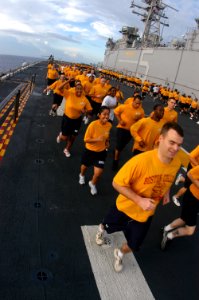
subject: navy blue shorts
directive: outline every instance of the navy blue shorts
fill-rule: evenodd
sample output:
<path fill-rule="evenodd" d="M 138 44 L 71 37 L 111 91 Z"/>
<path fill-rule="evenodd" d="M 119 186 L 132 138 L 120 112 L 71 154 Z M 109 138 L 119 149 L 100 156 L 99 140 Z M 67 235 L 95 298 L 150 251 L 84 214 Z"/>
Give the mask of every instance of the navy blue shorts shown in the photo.
<path fill-rule="evenodd" d="M 104 167 L 105 162 L 107 154 L 107 151 L 105 150 L 99 152 L 93 151 L 90 150 L 85 148 L 85 149 L 82 156 L 81 163 L 82 164 L 88 167 L 91 166 L 95 166 L 95 167 L 103 169 Z"/>
<path fill-rule="evenodd" d="M 187 226 L 196 226 L 197 222 L 197 215 L 199 211 L 199 200 L 196 199 L 193 195 L 189 189 L 188 188 L 183 197 L 182 204 L 181 219 L 185 222 Z"/>
<path fill-rule="evenodd" d="M 130 142 L 131 139 L 132 141 L 132 137 L 130 131 L 122 128 L 117 128 L 116 137 L 116 148 L 118 151 L 122 151 L 126 145 Z"/>
<path fill-rule="evenodd" d="M 148 217 L 150 218 L 145 222 L 139 222 L 135 220 L 132 219 L 124 213 L 118 210 L 115 204 L 110 210 L 107 215 L 104 219 L 102 223 L 107 233 L 110 234 L 119 231 L 123 231 L 124 234 L 126 238 L 128 246 L 133 250 L 131 251 L 138 251 L 147 233 L 151 223 L 152 219 L 152 217 Z"/>
<path fill-rule="evenodd" d="M 55 105 L 60 106 L 62 102 L 63 98 L 64 97 L 58 94 L 54 93 L 53 98 L 53 104 L 57 104 Z"/>
<path fill-rule="evenodd" d="M 90 100 L 89 101 L 92 107 L 92 113 L 90 114 L 95 115 L 97 116 L 101 107 L 101 103 L 99 103 L 95 101 L 90 98 Z"/>
<path fill-rule="evenodd" d="M 62 119 L 61 130 L 63 136 L 77 136 L 79 132 L 80 126 L 81 128 L 82 117 L 80 117 L 76 119 L 72 119 L 68 117 L 64 114 Z"/>

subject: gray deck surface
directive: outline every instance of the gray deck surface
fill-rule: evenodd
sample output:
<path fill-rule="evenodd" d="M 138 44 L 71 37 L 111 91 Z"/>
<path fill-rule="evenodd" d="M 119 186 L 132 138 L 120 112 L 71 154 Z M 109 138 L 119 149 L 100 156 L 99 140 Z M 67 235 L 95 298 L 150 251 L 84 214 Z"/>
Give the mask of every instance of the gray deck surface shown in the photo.
<path fill-rule="evenodd" d="M 112 157 L 115 141 L 115 128 L 112 133 L 111 145 L 104 173 L 98 186 L 99 194 L 95 197 L 91 196 L 87 185 L 83 187 L 78 185 L 78 178 L 85 126 L 84 124 L 74 145 L 71 158 L 67 159 L 63 154 L 64 144 L 57 144 L 55 140 L 60 129 L 61 117 L 50 117 L 48 113 L 52 102 L 52 97 L 43 95 L 42 91 L 45 85 L 46 67 L 46 61 L 28 70 L 21 78 L 30 76 L 31 72 L 37 74 L 34 91 L 27 103 L 14 132 L 4 158 L 0 163 L 0 239 L 1 243 L 0 252 L 0 299 L 33 300 L 100 299 L 81 230 L 81 226 L 99 224 L 101 220 L 115 199 L 116 193 L 113 189 L 111 184 L 114 174 L 111 170 Z M 180 214 L 180 210 L 172 203 L 164 207 L 160 206 L 155 216 L 149 233 L 140 252 L 135 255 L 139 265 L 155 298 L 159 300 L 199 300 L 198 276 L 199 272 L 199 236 L 198 229 L 194 236 L 179 239 L 174 241 L 167 251 L 161 252 L 159 246 L 161 237 L 160 228 Z M 192 121 L 186 116 L 179 116 L 179 122 L 185 130 L 185 137 L 184 148 L 190 151 L 199 143 L 199 125 Z M 131 157 L 130 144 L 122 155 L 121 164 Z M 148 99 L 143 103 L 146 113 L 150 113 L 153 105 L 152 100 Z M 132 90 L 128 87 L 124 87 L 125 97 L 130 96 Z M 2 94 L 7 95 L 0 87 L 0 99 Z M 89 170 L 87 180 L 93 171 Z"/>

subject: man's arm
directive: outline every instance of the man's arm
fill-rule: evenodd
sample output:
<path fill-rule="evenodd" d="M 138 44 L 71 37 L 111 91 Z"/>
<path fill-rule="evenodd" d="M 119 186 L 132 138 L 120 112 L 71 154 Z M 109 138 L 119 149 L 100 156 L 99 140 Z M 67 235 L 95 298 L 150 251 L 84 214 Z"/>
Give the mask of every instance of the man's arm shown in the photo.
<path fill-rule="evenodd" d="M 190 173 L 189 171 L 187 174 L 187 175 L 194 185 L 198 188 L 199 188 L 199 180 L 193 178 L 193 177 Z"/>
<path fill-rule="evenodd" d="M 139 206 L 144 210 L 147 211 L 156 209 L 155 208 L 155 204 L 154 206 L 155 201 L 153 199 L 149 198 L 144 198 L 135 193 L 130 187 L 122 186 L 119 185 L 113 181 L 113 187 L 121 194 L 127 198 L 131 200 Z"/>

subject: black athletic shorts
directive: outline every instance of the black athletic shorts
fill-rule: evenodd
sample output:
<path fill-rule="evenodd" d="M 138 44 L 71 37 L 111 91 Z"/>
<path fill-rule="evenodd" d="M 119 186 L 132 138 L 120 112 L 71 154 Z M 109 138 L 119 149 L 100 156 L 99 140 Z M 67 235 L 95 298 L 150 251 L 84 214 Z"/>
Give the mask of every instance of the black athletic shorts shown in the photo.
<path fill-rule="evenodd" d="M 82 164 L 88 167 L 91 166 L 95 166 L 95 167 L 103 169 L 104 167 L 105 162 L 107 154 L 107 151 L 105 150 L 98 152 L 89 150 L 85 148 L 85 149 L 82 156 L 81 163 Z"/>
<path fill-rule="evenodd" d="M 145 152 L 138 149 L 134 149 L 133 152 L 133 156 L 135 156 L 139 154 L 143 153 Z"/>
<path fill-rule="evenodd" d="M 188 173 L 191 168 L 192 170 L 192 167 L 190 163 L 189 163 L 187 168 L 187 172 L 185 177 L 184 186 L 185 188 L 189 188 L 192 183 L 192 182 L 187 175 L 187 173 Z"/>
<path fill-rule="evenodd" d="M 189 189 L 188 188 L 183 197 L 182 204 L 181 219 L 189 226 L 196 226 L 197 222 L 197 215 L 199 211 L 199 200 L 195 198 Z"/>
<path fill-rule="evenodd" d="M 115 204 L 110 210 L 107 215 L 104 219 L 102 223 L 103 224 L 105 229 L 108 234 L 119 231 L 123 231 L 124 234 L 127 240 L 127 243 L 130 248 L 134 251 L 138 251 L 147 233 L 151 223 L 152 219 L 152 217 L 148 217 L 150 218 L 145 222 L 139 222 L 135 220 L 132 219 L 124 213 L 118 210 Z"/>
<path fill-rule="evenodd" d="M 96 102 L 91 99 L 89 101 L 92 107 L 92 113 L 90 114 L 95 115 L 97 116 L 101 107 L 101 103 Z"/>
<path fill-rule="evenodd" d="M 49 86 L 54 83 L 57 79 L 53 79 L 47 78 L 47 85 Z"/>
<path fill-rule="evenodd" d="M 63 136 L 72 136 L 70 135 L 76 136 L 78 135 L 80 127 L 81 127 L 82 117 L 80 117 L 76 119 L 72 119 L 68 117 L 64 114 L 62 119 L 61 130 Z"/>
<path fill-rule="evenodd" d="M 118 151 L 122 151 L 127 144 L 129 143 L 132 138 L 130 131 L 122 128 L 117 128 L 116 137 L 116 148 Z"/>
<path fill-rule="evenodd" d="M 64 97 L 58 94 L 54 93 L 53 96 L 53 104 L 57 104 L 59 107 L 61 105 L 63 98 Z"/>

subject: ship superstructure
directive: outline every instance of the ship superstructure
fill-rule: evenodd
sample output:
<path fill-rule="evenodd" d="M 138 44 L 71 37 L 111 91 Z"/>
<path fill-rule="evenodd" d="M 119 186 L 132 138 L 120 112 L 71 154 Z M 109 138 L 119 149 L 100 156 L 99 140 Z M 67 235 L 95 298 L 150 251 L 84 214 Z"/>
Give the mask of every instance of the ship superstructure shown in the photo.
<path fill-rule="evenodd" d="M 131 6 L 132 12 L 140 16 L 144 24 L 143 34 L 139 36 L 139 29 L 135 27 L 123 26 L 121 30 L 122 38 L 116 41 L 110 38 L 107 40 L 103 68 L 110 69 L 119 72 L 129 76 L 134 76 L 164 85 L 166 85 L 173 89 L 176 88 L 182 93 L 193 94 L 199 98 L 199 18 L 195 19 L 197 26 L 190 29 L 183 37 L 172 40 L 167 46 L 163 41 L 162 36 L 164 27 L 169 26 L 168 19 L 165 10 L 167 8 L 172 9 L 176 9 L 166 4 L 160 0 L 142 0 L 143 6 L 132 1 Z"/>

